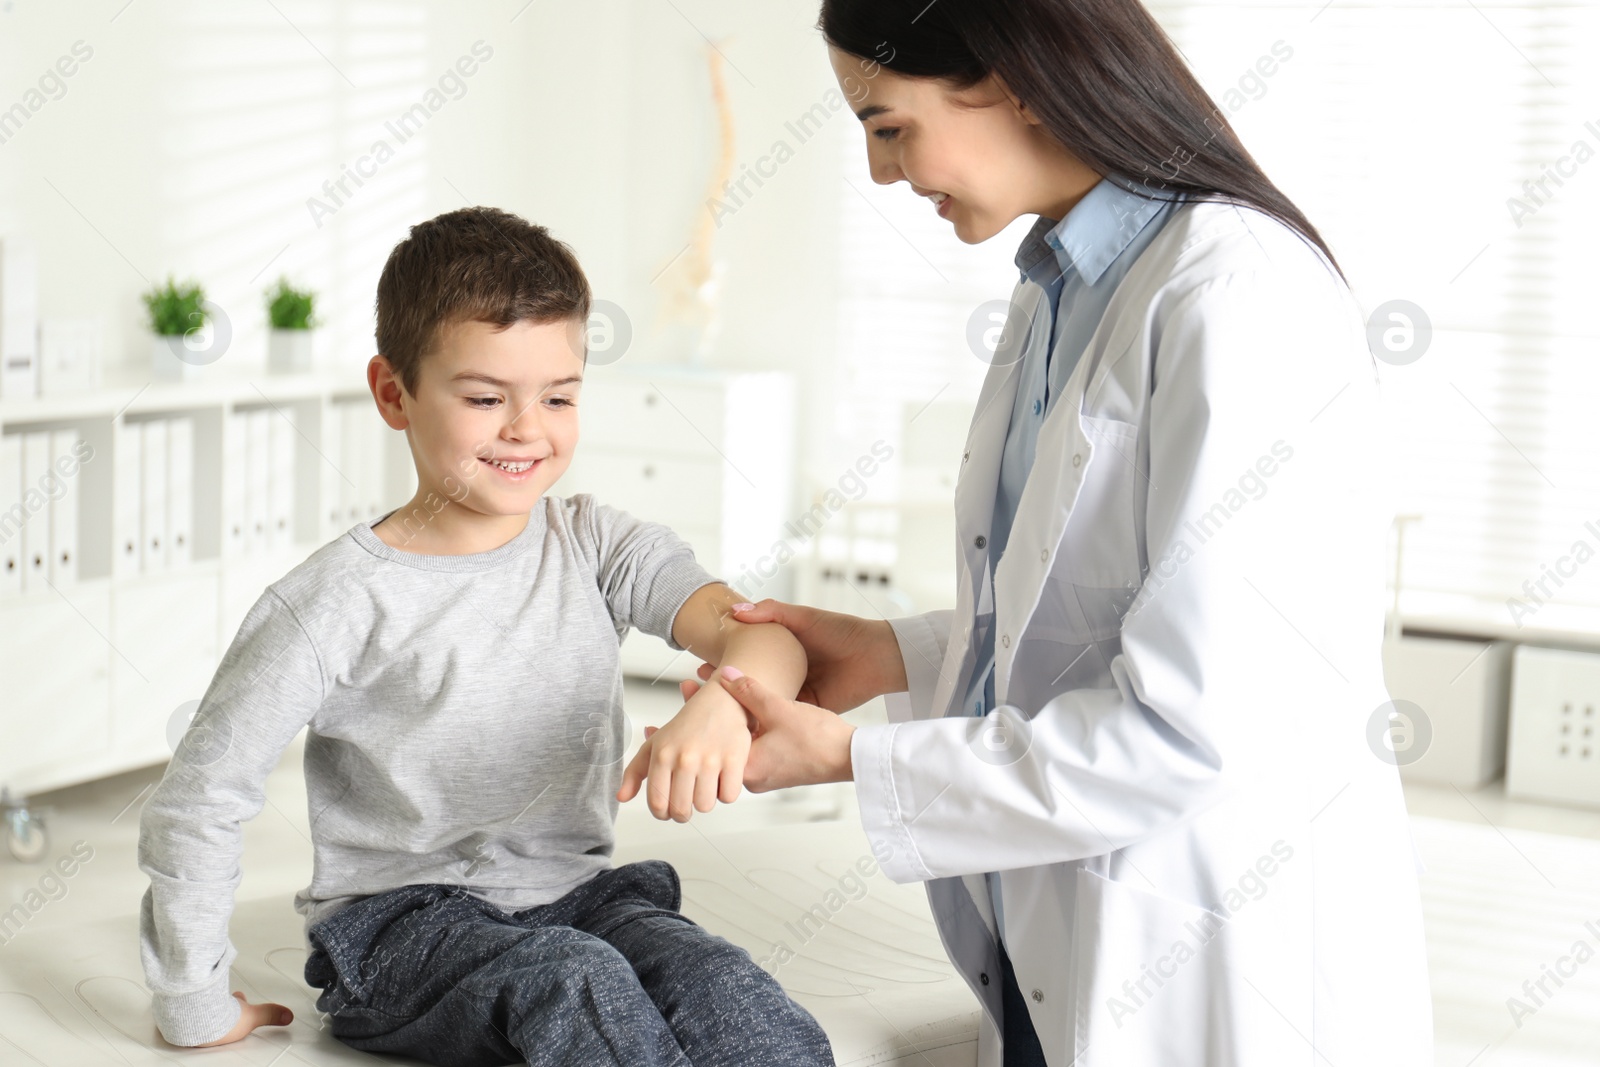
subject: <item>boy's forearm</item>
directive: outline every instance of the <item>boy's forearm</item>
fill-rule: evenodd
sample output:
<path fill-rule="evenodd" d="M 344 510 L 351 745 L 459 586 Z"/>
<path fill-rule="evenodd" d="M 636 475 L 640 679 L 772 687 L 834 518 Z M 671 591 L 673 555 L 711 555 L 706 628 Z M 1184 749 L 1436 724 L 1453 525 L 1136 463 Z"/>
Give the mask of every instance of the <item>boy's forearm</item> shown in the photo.
<path fill-rule="evenodd" d="M 797 694 L 805 678 L 807 663 L 802 646 L 789 630 L 776 623 L 745 624 L 730 620 L 728 624 L 733 629 L 728 633 L 722 655 L 713 665 L 720 667 L 731 666 L 759 680 L 770 689 L 792 699 Z"/>
<path fill-rule="evenodd" d="M 733 617 L 731 607 L 742 599 L 733 589 L 721 583 L 714 583 L 697 590 L 681 608 L 674 625 L 674 638 L 689 652 L 715 667 L 733 666 L 787 697 L 794 697 L 798 692 L 807 672 L 807 662 L 802 646 L 788 629 L 777 623 L 741 623 Z"/>

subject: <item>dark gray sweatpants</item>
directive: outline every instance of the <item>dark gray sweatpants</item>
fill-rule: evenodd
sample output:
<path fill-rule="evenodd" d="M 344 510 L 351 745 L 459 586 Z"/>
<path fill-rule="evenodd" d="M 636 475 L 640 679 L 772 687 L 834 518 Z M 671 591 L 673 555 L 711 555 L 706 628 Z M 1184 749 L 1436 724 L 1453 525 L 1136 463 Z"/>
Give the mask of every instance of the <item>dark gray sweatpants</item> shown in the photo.
<path fill-rule="evenodd" d="M 446 1067 L 487 1067 L 507 1064 L 660 1067 L 811 1067 L 835 1063 L 821 1027 L 743 950 L 680 915 L 681 889 L 675 870 L 663 861 L 645 861 L 608 870 L 554 902 L 508 915 L 455 885 L 414 884 L 357 900 L 309 929 L 313 950 L 304 968 L 307 982 L 324 990 L 316 1006 L 331 1016 L 333 1036 L 354 1049 L 407 1055 Z"/>

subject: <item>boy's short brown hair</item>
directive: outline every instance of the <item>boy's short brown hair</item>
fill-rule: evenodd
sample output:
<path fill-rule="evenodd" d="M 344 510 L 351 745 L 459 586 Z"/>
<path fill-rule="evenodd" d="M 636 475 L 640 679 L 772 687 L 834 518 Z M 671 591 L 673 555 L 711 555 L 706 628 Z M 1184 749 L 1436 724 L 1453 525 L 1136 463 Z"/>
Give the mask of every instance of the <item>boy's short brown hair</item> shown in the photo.
<path fill-rule="evenodd" d="M 587 322 L 591 308 L 591 288 L 570 246 L 550 236 L 547 229 L 501 209 L 479 206 L 448 212 L 416 225 L 390 253 L 377 285 L 375 341 L 409 395 L 415 396 L 422 358 L 436 347 L 441 328 L 460 322 L 481 321 L 502 328 L 523 320 L 538 324 L 571 319 Z"/>

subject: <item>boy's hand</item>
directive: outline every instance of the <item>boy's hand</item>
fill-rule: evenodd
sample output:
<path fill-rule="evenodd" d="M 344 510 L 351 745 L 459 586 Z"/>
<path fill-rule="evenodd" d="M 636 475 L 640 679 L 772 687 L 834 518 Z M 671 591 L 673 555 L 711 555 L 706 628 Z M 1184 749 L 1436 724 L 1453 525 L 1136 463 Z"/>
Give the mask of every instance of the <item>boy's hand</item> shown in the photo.
<path fill-rule="evenodd" d="M 241 992 L 236 991 L 231 994 L 241 1002 L 241 1013 L 233 1029 L 219 1039 L 192 1047 L 209 1047 L 236 1042 L 250 1035 L 257 1027 L 269 1025 L 286 1025 L 293 1021 L 293 1014 L 287 1007 L 274 1003 L 251 1004 Z"/>
<path fill-rule="evenodd" d="M 648 732 L 646 741 L 625 770 L 617 798 L 621 803 L 632 799 L 647 780 L 647 804 L 656 818 L 687 822 L 695 810 L 710 812 L 718 800 L 731 804 L 740 794 L 752 737 L 749 717 L 740 704 L 718 684 L 705 685 L 688 698 L 683 708 L 661 729 Z"/>

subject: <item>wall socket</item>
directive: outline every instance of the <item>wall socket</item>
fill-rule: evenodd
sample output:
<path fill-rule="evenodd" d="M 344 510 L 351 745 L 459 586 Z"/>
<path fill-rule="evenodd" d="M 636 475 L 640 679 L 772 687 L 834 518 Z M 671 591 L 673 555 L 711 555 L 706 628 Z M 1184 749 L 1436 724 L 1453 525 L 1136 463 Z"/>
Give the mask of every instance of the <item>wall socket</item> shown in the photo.
<path fill-rule="evenodd" d="M 1507 796 L 1600 807 L 1600 653 L 1519 646 L 1514 655 L 1506 786 Z"/>

